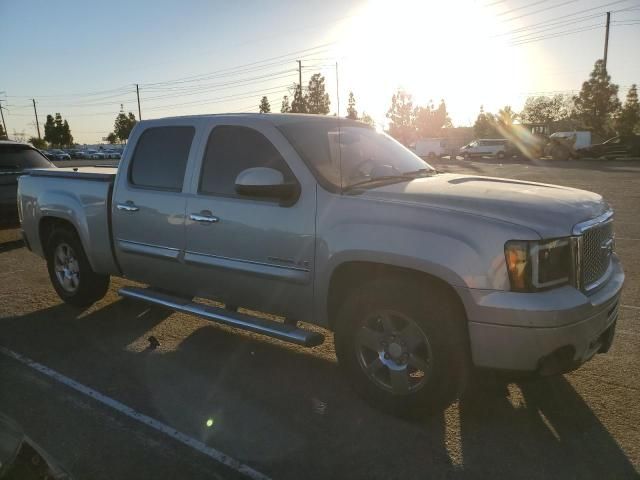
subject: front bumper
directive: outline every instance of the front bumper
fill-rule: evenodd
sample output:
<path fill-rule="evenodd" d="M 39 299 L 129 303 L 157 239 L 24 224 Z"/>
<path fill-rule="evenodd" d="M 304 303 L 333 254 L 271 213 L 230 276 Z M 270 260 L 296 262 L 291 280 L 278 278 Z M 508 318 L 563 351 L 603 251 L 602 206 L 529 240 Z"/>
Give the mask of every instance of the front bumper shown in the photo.
<path fill-rule="evenodd" d="M 540 293 L 524 293 L 456 288 L 465 305 L 468 321 L 472 360 L 477 367 L 547 374 L 564 372 L 576 368 L 593 357 L 596 353 L 606 351 L 610 347 L 618 313 L 620 293 L 624 282 L 624 273 L 615 254 L 612 258 L 612 273 L 608 281 L 596 292 L 588 296 L 572 287 L 568 286 Z"/>

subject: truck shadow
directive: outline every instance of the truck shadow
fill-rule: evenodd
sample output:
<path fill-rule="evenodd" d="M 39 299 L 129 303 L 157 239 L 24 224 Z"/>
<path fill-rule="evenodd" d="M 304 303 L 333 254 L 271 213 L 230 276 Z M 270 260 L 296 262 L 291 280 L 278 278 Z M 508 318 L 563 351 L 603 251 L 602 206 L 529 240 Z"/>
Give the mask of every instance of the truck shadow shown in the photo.
<path fill-rule="evenodd" d="M 158 350 L 130 349 L 131 344 L 147 337 L 149 330 L 166 321 L 171 312 L 129 301 L 120 300 L 81 314 L 67 306 L 56 306 L 22 316 L 0 319 L 0 343 L 28 356 L 220 450 L 275 478 L 498 478 L 508 475 L 517 478 L 627 478 L 638 476 L 632 464 L 584 400 L 564 377 L 506 385 L 498 381 L 478 382 L 460 402 L 437 416 L 405 422 L 378 412 L 357 398 L 339 373 L 331 349 L 320 347 L 309 350 L 211 325 L 195 329 L 173 349 L 163 349 L 163 336 Z M 181 335 L 172 317 L 166 324 L 165 335 Z"/>
<path fill-rule="evenodd" d="M 21 240 L 12 240 L 14 241 L 9 241 L 1 243 L 0 244 L 0 253 L 5 253 L 16 249 L 23 248 L 25 245 L 23 241 Z"/>

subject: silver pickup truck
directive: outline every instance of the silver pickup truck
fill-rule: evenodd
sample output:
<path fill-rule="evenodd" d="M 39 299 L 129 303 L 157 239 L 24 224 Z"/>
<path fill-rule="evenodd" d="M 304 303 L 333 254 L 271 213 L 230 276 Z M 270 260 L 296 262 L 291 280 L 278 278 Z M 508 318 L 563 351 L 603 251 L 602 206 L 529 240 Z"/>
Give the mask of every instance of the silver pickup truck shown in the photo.
<path fill-rule="evenodd" d="M 53 287 L 64 301 L 84 308 L 104 296 L 112 274 L 148 284 L 150 288 L 124 287 L 119 294 L 306 346 L 321 344 L 323 336 L 298 324 L 301 320 L 333 330 L 338 361 L 355 389 L 380 408 L 398 413 L 440 410 L 460 394 L 473 367 L 545 374 L 568 372 L 611 346 L 625 274 L 614 251 L 613 212 L 598 194 L 570 188 L 508 179 L 440 173 L 385 134 L 357 122 L 321 116 L 244 114 L 195 116 L 143 121 L 134 128 L 119 167 L 37 170 L 19 180 L 19 210 L 25 242 L 32 251 L 46 259 Z M 238 312 L 238 307 L 278 315 L 279 321 Z M 194 301 L 194 296 L 217 300 L 221 308 Z"/>

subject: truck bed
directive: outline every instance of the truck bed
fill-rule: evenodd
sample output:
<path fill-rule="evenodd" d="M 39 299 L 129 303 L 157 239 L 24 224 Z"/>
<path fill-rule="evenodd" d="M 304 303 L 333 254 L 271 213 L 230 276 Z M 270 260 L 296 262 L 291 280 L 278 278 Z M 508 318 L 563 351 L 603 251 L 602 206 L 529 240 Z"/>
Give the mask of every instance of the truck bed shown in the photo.
<path fill-rule="evenodd" d="M 66 178 L 75 178 L 88 180 L 103 181 L 113 183 L 117 172 L 117 167 L 62 167 L 64 168 L 44 169 L 35 169 L 30 171 L 28 175 L 35 176 L 59 177 Z"/>
<path fill-rule="evenodd" d="M 83 245 L 89 261 L 94 271 L 106 274 L 117 274 L 119 270 L 116 262 L 113 248 L 111 224 L 111 203 L 117 168 L 107 167 L 65 167 L 67 168 L 34 169 L 19 178 L 18 194 L 22 216 L 21 226 L 26 236 L 30 241 L 30 248 L 38 255 L 45 257 L 44 246 L 48 238 L 41 238 L 43 219 L 66 222 L 75 229 Z"/>

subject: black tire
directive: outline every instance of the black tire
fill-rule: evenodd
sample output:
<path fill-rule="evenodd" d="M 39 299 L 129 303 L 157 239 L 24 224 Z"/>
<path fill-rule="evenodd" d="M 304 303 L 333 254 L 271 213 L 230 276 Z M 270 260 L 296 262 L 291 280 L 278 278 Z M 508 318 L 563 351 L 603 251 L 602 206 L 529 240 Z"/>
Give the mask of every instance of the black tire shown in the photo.
<path fill-rule="evenodd" d="M 464 160 L 469 161 L 471 160 L 471 155 L 469 153 L 465 153 L 463 156 Z"/>
<path fill-rule="evenodd" d="M 505 157 L 505 152 L 499 151 L 498 153 L 497 151 L 496 157 L 499 159 L 504 159 Z"/>
<path fill-rule="evenodd" d="M 87 307 L 104 297 L 108 289 L 110 280 L 109 275 L 100 274 L 93 271 L 76 232 L 70 227 L 58 227 L 51 232 L 46 245 L 46 254 L 47 266 L 51 282 L 57 294 L 64 302 L 77 307 Z M 66 277 L 66 273 L 56 272 L 56 253 L 59 248 L 63 249 L 66 244 L 70 249 L 70 256 L 73 260 L 73 270 L 77 270 L 76 286 L 71 288 L 59 279 L 59 274 Z"/>
<path fill-rule="evenodd" d="M 564 148 L 559 146 L 552 148 L 551 155 L 553 160 L 556 161 L 565 161 L 569 159 L 569 152 Z"/>
<path fill-rule="evenodd" d="M 470 357 L 466 317 L 462 308 L 446 287 L 434 282 L 409 281 L 400 277 L 374 280 L 355 289 L 345 300 L 336 319 L 335 344 L 340 367 L 356 391 L 369 403 L 379 409 L 398 416 L 412 417 L 440 412 L 464 391 L 470 371 Z M 376 317 L 377 312 L 398 312 L 395 322 L 406 317 L 414 321 L 427 340 L 429 359 L 424 375 L 420 379 L 420 371 L 407 372 L 411 390 L 400 394 L 392 391 L 381 382 L 365 372 L 361 343 L 357 341 L 364 325 L 370 326 L 370 319 Z M 393 362 L 395 358 L 386 353 L 370 350 L 373 362 Z M 387 373 L 391 384 L 392 370 L 385 365 L 376 370 L 382 378 Z M 422 343 L 415 351 L 425 352 L 426 344 Z M 411 369 L 411 360 L 405 360 L 407 369 Z M 389 351 L 393 344 L 387 344 Z M 408 358 L 414 358 L 411 352 Z"/>

